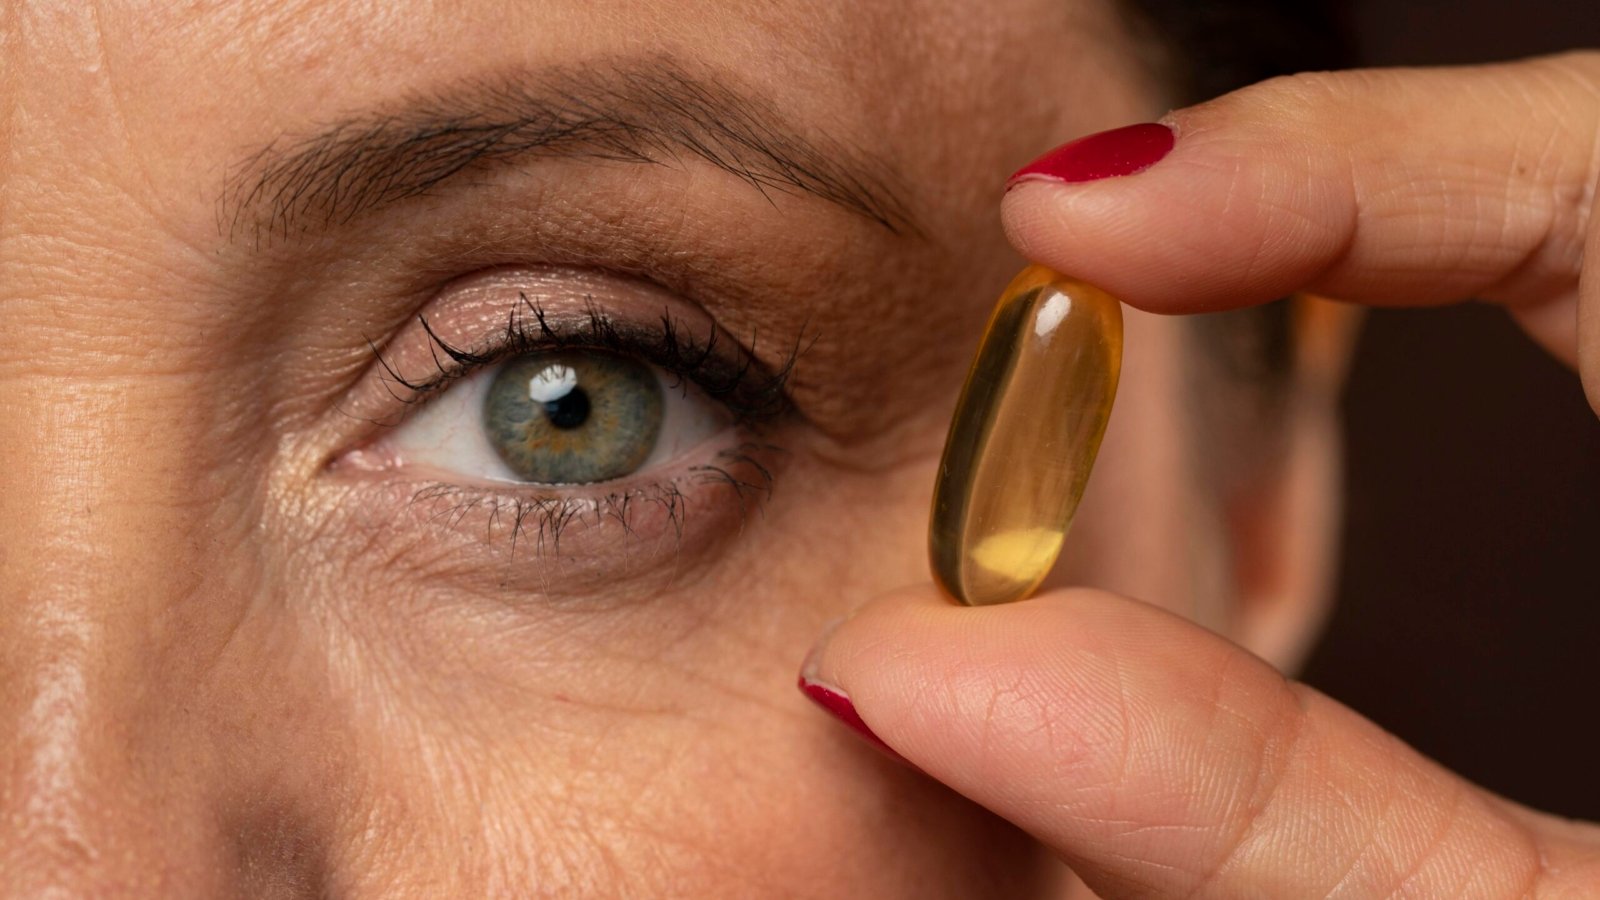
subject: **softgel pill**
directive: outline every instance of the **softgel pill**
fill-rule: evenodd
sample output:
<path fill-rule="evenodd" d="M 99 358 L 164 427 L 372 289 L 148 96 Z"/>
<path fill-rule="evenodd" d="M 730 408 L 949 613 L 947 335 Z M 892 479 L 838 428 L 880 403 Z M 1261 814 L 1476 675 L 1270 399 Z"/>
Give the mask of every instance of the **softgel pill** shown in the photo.
<path fill-rule="evenodd" d="M 1037 588 L 1054 564 L 1085 487 L 1110 416 L 1120 372 L 1123 322 L 1119 302 L 1102 290 L 1035 265 L 1020 273 L 1005 290 L 986 328 L 951 423 L 935 487 L 929 534 L 931 564 L 935 580 L 951 597 L 970 606 L 1020 601 Z"/>

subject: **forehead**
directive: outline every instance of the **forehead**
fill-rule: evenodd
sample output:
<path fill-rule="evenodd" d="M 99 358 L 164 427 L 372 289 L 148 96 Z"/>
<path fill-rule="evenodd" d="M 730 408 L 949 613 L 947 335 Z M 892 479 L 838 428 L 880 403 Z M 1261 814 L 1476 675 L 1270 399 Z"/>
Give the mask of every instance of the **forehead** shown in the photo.
<path fill-rule="evenodd" d="M 1052 143 L 1149 113 L 1136 62 L 1111 9 L 1095 0 L 723 0 L 303 0 L 176 4 L 108 3 L 25 5 L 6 44 L 20 51 L 1 77 L 14 125 L 0 180 L 0 286 L 50 274 L 43 287 L 0 291 L 10 310 L 58 328 L 63 346 L 82 346 L 106 309 L 134 310 L 180 354 L 203 354 L 203 343 L 182 343 L 175 322 L 209 328 L 220 315 L 242 336 L 245 324 L 274 317 L 307 328 L 362 305 L 369 322 L 390 323 L 410 314 L 404 301 L 475 265 L 566 262 L 641 271 L 678 289 L 666 262 L 727 286 L 719 323 L 734 333 L 795 335 L 822 321 L 831 337 L 807 350 L 812 371 L 869 366 L 859 348 L 876 347 L 875 368 L 914 373 L 929 355 L 948 355 L 976 303 L 1016 263 L 1000 232 L 996 199 L 1004 176 Z M 446 117 L 463 84 L 538 84 L 550 72 L 616 71 L 662 59 L 761 107 L 762 118 L 821 153 L 844 182 L 860 172 L 889 189 L 915 237 L 890 243 L 800 191 L 762 191 L 771 170 L 728 177 L 672 145 L 645 156 L 665 166 L 537 165 L 501 173 L 506 182 L 529 176 L 518 194 L 466 190 L 430 192 L 427 203 L 453 203 L 454 214 L 407 216 L 405 206 L 355 221 L 358 232 L 253 257 L 227 201 L 232 185 L 249 185 L 264 151 L 317 170 L 322 197 L 340 195 L 347 165 L 365 190 L 389 177 L 360 146 L 322 166 L 316 140 L 353 122 L 355 131 L 443 97 Z M 840 400 L 828 412 L 842 423 L 873 416 L 872 405 Z M 270 179 L 269 192 L 297 195 L 303 179 Z M 378 142 L 385 149 L 409 141 L 403 128 Z M 451 185 L 471 185 L 484 172 L 474 168 Z"/>
<path fill-rule="evenodd" d="M 941 143 L 923 129 L 960 121 L 963 128 L 997 130 L 1010 118 L 1024 127 L 1044 110 L 1073 104 L 1091 118 L 1101 92 L 1082 83 L 1082 74 L 1115 78 L 1116 20 L 1098 0 L 1007 0 L 979 3 L 942 0 L 672 0 L 468 0 L 393 2 L 385 0 L 262 0 L 236 3 L 26 4 L 15 21 L 17 53 L 4 91 L 56 134 L 47 151 L 89 166 L 97 156 L 126 167 L 130 152 L 152 170 L 213 173 L 223 150 L 240 151 L 315 127 L 332 117 L 393 102 L 459 80 L 589 65 L 616 58 L 661 57 L 683 61 L 775 104 L 787 119 L 826 128 L 830 136 L 859 146 L 900 143 L 907 166 L 934 155 Z"/>
<path fill-rule="evenodd" d="M 247 185 L 263 159 L 307 160 L 337 196 L 345 166 L 355 165 L 367 185 L 388 177 L 359 147 L 319 166 L 316 138 L 365 128 L 422 103 L 449 117 L 464 85 L 537 84 L 548 97 L 551 71 L 574 77 L 664 61 L 760 107 L 761 119 L 821 153 L 834 183 L 862 172 L 888 188 L 922 240 L 863 235 L 813 197 L 763 197 L 763 180 L 782 159 L 753 176 L 712 172 L 679 147 L 645 155 L 668 166 L 549 166 L 520 193 L 474 205 L 459 191 L 455 210 L 500 211 L 516 223 L 455 229 L 450 247 L 504 251 L 483 264 L 510 264 L 583 226 L 595 232 L 577 263 L 596 266 L 593 250 L 609 240 L 629 245 L 604 261 L 635 266 L 638 244 L 742 289 L 731 330 L 796 335 L 811 320 L 857 338 L 809 351 L 808 359 L 847 363 L 868 336 L 889 368 L 886 341 L 908 354 L 943 352 L 960 324 L 932 307 L 984 293 L 1015 264 L 998 227 L 997 193 L 1005 175 L 1054 142 L 1151 113 L 1137 60 L 1110 5 L 1099 0 L 258 0 L 179 3 L 106 0 L 100 3 L 23 2 L 2 25 L 9 59 L 0 76 L 0 128 L 9 143 L 0 173 L 0 299 L 80 342 L 104 308 L 135 310 L 177 340 L 173 320 L 210 327 L 210 317 L 333 315 L 357 302 L 349 290 L 324 290 L 338 266 L 390 280 L 370 291 L 374 319 L 393 322 L 432 269 L 385 266 L 387 254 L 445 233 L 456 216 L 366 218 L 389 228 L 386 240 L 338 239 L 269 258 L 251 257 L 231 229 L 229 185 Z M 269 188 L 295 195 L 302 180 L 269 178 Z M 48 271 L 48 284 L 21 288 Z"/>

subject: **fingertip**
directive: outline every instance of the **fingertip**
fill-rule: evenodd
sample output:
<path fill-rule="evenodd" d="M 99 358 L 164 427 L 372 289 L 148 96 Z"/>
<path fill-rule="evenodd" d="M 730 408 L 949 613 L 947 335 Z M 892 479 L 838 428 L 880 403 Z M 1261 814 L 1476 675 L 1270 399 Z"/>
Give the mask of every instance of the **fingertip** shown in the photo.
<path fill-rule="evenodd" d="M 977 608 L 956 606 L 929 585 L 890 593 L 856 610 L 814 649 L 802 677 L 849 698 L 853 712 L 873 734 L 930 774 L 959 788 L 987 770 L 976 757 L 988 728 L 1001 743 L 1025 742 L 1031 750 L 1000 753 L 991 760 L 1001 765 L 1034 751 L 1028 713 L 999 711 L 1002 720 L 990 721 L 998 692 L 1014 698 L 1033 697 L 1078 707 L 1086 721 L 1097 717 L 1098 697 L 1109 672 L 1104 650 L 1110 641 L 1120 642 L 1132 635 L 1147 635 L 1157 652 L 1170 641 L 1170 623 L 1152 627 L 1151 616 L 1166 622 L 1168 614 L 1093 588 L 1058 590 L 1022 602 Z"/>
<path fill-rule="evenodd" d="M 1172 126 L 1159 122 L 1130 125 L 1096 133 L 1068 142 L 1045 153 L 1015 173 L 1007 182 L 1007 189 L 1028 181 L 1079 183 L 1133 175 L 1150 168 L 1171 152 L 1175 142 L 1175 133 Z"/>
<path fill-rule="evenodd" d="M 903 588 L 880 595 L 827 626 L 814 644 L 802 669 L 803 674 L 847 689 L 858 680 L 857 671 L 871 671 L 878 661 L 903 653 L 907 646 L 919 644 L 939 615 L 959 609 L 930 583 Z"/>
<path fill-rule="evenodd" d="M 797 685 L 801 694 L 876 749 L 914 769 L 919 768 L 879 734 L 886 720 L 892 725 L 899 692 L 884 689 L 879 675 L 893 676 L 901 667 L 905 639 L 916 645 L 929 617 L 954 608 L 931 584 L 887 593 L 826 624 L 802 662 Z M 863 695 L 875 713 L 863 714 L 858 705 Z"/>
<path fill-rule="evenodd" d="M 1156 313 L 1193 313 L 1235 308 L 1273 300 L 1306 286 L 1342 257 L 1354 233 L 1355 207 L 1346 182 L 1330 175 L 1337 161 L 1309 146 L 1309 138 L 1280 128 L 1257 112 L 1216 102 L 1170 114 L 1159 127 L 1174 140 L 1169 153 L 1125 176 L 1083 181 L 1039 177 L 1031 165 L 1014 177 L 1001 201 L 1001 220 L 1008 239 L 1025 258 L 1098 285 L 1132 306 Z"/>
<path fill-rule="evenodd" d="M 1071 226 L 1071 219 L 1061 223 L 1054 221 L 1056 205 L 1048 182 L 1040 180 L 1015 180 L 1009 183 L 1001 202 L 1001 224 L 1007 239 L 1018 252 L 1031 261 L 1059 269 L 1060 258 L 1054 252 L 1056 246 L 1063 244 L 1069 239 L 1065 233 Z"/>
<path fill-rule="evenodd" d="M 1210 174 L 1190 178 L 1181 162 L 1168 161 L 1134 178 L 1079 184 L 1036 180 L 1019 182 L 1001 201 L 1001 222 L 1008 240 L 1024 258 L 1101 287 L 1131 306 L 1154 312 L 1193 312 L 1227 305 L 1237 293 L 1229 283 L 1241 269 L 1229 257 L 1240 254 L 1248 238 L 1228 236 L 1236 224 L 1212 212 Z"/>

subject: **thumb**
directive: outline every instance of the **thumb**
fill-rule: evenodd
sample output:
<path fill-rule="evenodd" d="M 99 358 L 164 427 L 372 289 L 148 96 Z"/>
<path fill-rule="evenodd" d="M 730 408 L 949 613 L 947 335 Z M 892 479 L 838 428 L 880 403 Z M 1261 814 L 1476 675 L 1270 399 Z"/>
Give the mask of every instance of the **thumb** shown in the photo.
<path fill-rule="evenodd" d="M 1527 896 L 1545 888 L 1600 888 L 1600 855 L 1591 832 L 1528 813 L 1465 783 L 1329 698 L 1287 680 L 1261 660 L 1191 623 L 1145 604 L 1088 589 L 1054 592 L 1021 603 L 981 608 L 952 607 L 929 587 L 882 598 L 841 624 L 812 652 L 802 673 L 801 688 L 924 772 L 1028 831 L 1056 851 L 1097 892 L 1106 897 Z"/>

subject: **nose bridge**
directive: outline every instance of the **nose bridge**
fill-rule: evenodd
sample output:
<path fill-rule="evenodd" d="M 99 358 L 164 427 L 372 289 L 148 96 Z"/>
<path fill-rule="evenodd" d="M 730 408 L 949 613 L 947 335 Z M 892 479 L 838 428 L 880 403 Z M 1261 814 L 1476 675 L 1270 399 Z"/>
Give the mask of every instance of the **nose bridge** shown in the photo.
<path fill-rule="evenodd" d="M 103 860 L 131 850 L 125 830 L 107 819 L 129 805 L 131 759 L 121 750 L 127 744 L 126 718 L 107 714 L 120 699 L 107 696 L 100 686 L 108 683 L 106 661 L 96 658 L 102 630 L 66 609 L 48 606 L 34 610 L 28 628 L 6 634 L 5 697 L 0 710 L 6 735 L 0 779 L 0 896 L 11 897 L 88 887 L 88 877 L 105 884 Z"/>
<path fill-rule="evenodd" d="M 216 546 L 216 522 L 184 473 L 195 453 L 180 436 L 187 393 L 180 385 L 84 360 L 77 371 L 10 369 L 0 376 L 0 667 L 0 897 L 148 889 L 178 886 L 186 845 L 207 840 L 183 810 L 203 803 L 205 766 L 188 757 L 204 752 L 204 740 L 184 713 L 243 612 L 239 597 L 203 590 Z"/>
<path fill-rule="evenodd" d="M 91 4 L 24 4 L 23 14 L 0 22 L 12 77 L 0 80 L 0 898 L 59 896 L 213 896 L 221 894 L 229 843 L 217 816 L 217 794 L 250 766 L 227 751 L 277 740 L 248 714 L 264 679 L 214 674 L 252 642 L 237 634 L 254 598 L 253 531 L 259 497 L 237 452 L 252 426 L 249 394 L 223 385 L 226 369 L 206 349 L 206 334 L 227 332 L 195 298 L 210 275 L 180 228 L 188 181 L 167 183 L 164 151 L 140 145 L 137 93 L 112 91 Z M 213 724 L 226 713 L 231 731 Z M 230 428 L 231 445 L 215 437 Z M 26 37 L 35 25 L 46 39 Z"/>

